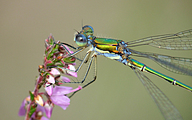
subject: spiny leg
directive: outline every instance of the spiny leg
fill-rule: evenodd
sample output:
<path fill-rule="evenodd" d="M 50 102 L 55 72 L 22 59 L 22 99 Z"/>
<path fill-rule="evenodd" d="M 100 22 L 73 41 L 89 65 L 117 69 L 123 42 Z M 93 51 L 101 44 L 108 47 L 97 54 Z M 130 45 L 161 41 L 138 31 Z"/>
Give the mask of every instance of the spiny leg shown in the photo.
<path fill-rule="evenodd" d="M 89 54 L 85 60 L 84 63 L 87 63 L 89 59 L 91 54 Z M 90 52 L 90 51 L 89 50 L 89 52 Z"/>
<path fill-rule="evenodd" d="M 73 53 L 71 54 L 66 47 L 64 45 L 66 45 L 74 49 L 76 49 L 75 47 L 72 46 L 73 46 L 66 43 L 63 43 L 61 45 L 67 52 L 69 54 L 69 56 L 73 56 L 78 54 L 84 50 L 85 50 L 85 47 L 84 48 L 81 48 Z M 90 56 L 91 51 L 89 51 L 86 54 L 83 60 L 80 60 L 79 58 L 75 57 L 77 59 L 82 62 L 80 63 L 79 67 L 76 69 L 76 71 L 73 72 L 78 72 L 79 70 L 82 66 L 84 63 L 87 63 L 88 60 Z M 63 44 L 65 44 L 63 45 Z"/>
<path fill-rule="evenodd" d="M 92 63 L 93 58 L 95 62 L 94 64 L 95 64 L 94 74 L 95 73 L 92 81 L 91 81 L 82 87 L 84 88 L 95 81 L 97 76 L 97 65 L 96 67 L 97 63 L 97 55 L 94 54 L 92 57 L 90 62 L 91 62 L 90 66 L 88 68 L 89 71 Z M 86 75 L 87 78 L 88 72 L 87 74 L 88 70 L 85 75 Z M 83 83 L 85 81 L 85 77 L 84 76 Z"/>
<path fill-rule="evenodd" d="M 75 72 L 78 72 L 84 63 L 88 63 L 87 62 L 90 56 L 91 52 L 92 51 L 88 51 L 85 56 L 78 68 L 77 68 Z"/>
<path fill-rule="evenodd" d="M 60 45 L 66 50 L 69 56 L 73 56 L 78 54 L 82 51 L 85 50 L 86 47 L 76 48 L 66 43 L 61 43 Z M 75 52 L 71 54 L 68 50 L 64 45 L 66 45 L 74 49 L 77 49 L 77 51 L 75 51 Z"/>
<path fill-rule="evenodd" d="M 97 70 L 96 66 L 97 62 L 97 55 L 95 54 L 93 54 L 90 61 L 88 66 L 87 69 L 87 70 L 82 81 L 79 83 L 83 83 L 85 80 L 88 74 L 92 64 L 94 58 L 95 62 L 94 65 L 95 63 L 95 69 L 94 74 L 95 72 L 93 79 L 94 80 L 92 80 L 83 86 L 81 87 L 84 88 L 86 87 L 95 81 L 97 76 Z M 80 90 L 74 92 L 68 97 L 70 98 L 76 93 Z"/>
<path fill-rule="evenodd" d="M 75 51 L 77 48 L 67 43 L 62 43 L 64 42 L 60 43 L 66 45 L 69 47 L 74 49 Z"/>
<path fill-rule="evenodd" d="M 84 63 L 87 63 L 89 59 L 91 53 L 90 49 L 89 52 L 88 50 L 83 60 L 80 60 L 81 62 L 79 66 L 76 70 L 75 72 L 78 72 Z M 68 46 L 74 49 L 77 49 L 71 45 L 70 45 L 66 43 L 63 43 L 61 44 L 65 44 L 61 46 L 65 47 L 64 48 L 70 56 L 76 55 L 85 49 L 86 48 L 81 48 L 83 49 L 80 48 L 81 49 L 77 51 L 72 54 L 68 51 L 68 50 L 64 45 L 67 45 Z M 96 54 L 93 54 L 92 57 L 94 57 L 95 56 L 96 58 Z M 75 53 L 75 54 L 74 55 L 74 53 Z"/>
<path fill-rule="evenodd" d="M 97 55 L 94 53 L 92 56 L 88 66 L 87 70 L 83 79 L 81 82 L 70 82 L 73 83 L 84 83 L 85 80 L 88 74 L 92 64 L 93 58 L 95 61 L 95 72 L 94 72 L 95 74 L 93 78 L 93 80 L 92 80 L 88 83 L 83 86 L 82 88 L 84 88 L 95 81 L 96 79 L 97 72 L 96 67 L 97 60 L 96 62 Z M 87 63 L 90 57 L 91 51 L 88 51 L 85 56 L 83 60 L 81 60 L 81 62 L 79 66 L 76 70 L 75 72 L 78 72 L 85 62 L 86 63 Z M 77 51 L 72 54 L 68 51 L 68 50 L 64 45 L 67 45 L 68 46 L 74 49 L 76 49 L 76 48 L 66 43 L 61 43 L 64 44 L 63 46 L 62 44 L 63 47 L 67 52 L 70 56 L 76 55 L 77 54 L 84 50 L 86 48 L 83 48 Z M 79 92 L 77 91 L 73 93 L 71 93 L 73 94 L 68 97 L 70 98 L 77 92 Z"/>

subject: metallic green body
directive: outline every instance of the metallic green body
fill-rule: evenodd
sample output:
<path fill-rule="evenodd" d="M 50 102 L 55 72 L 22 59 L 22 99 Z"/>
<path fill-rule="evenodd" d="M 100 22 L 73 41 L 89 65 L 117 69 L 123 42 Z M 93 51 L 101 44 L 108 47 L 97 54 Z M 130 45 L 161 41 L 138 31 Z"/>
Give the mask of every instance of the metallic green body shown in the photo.
<path fill-rule="evenodd" d="M 163 74 L 155 70 L 154 70 L 151 68 L 140 62 L 129 57 L 128 58 L 128 63 L 127 65 L 131 67 L 137 68 L 141 71 L 145 71 L 146 72 L 151 73 L 160 77 L 173 84 L 173 85 L 177 85 L 186 89 L 190 91 L 192 91 L 192 87 L 189 86 L 181 82 L 176 80 L 173 78 Z M 97 49 L 96 50 L 97 52 L 104 53 L 104 57 L 106 53 L 115 54 L 122 53 L 122 54 L 124 53 L 117 48 L 120 47 L 120 42 L 122 42 L 122 40 L 119 40 L 107 38 L 95 38 L 94 40 L 94 44 Z M 118 60 L 118 57 L 114 56 L 107 55 L 106 57 L 109 57 L 107 58 Z"/>
<path fill-rule="evenodd" d="M 128 59 L 129 63 L 127 65 L 131 67 L 135 67 L 142 71 L 144 71 L 150 73 L 151 73 L 160 77 L 173 84 L 173 85 L 177 85 L 186 89 L 190 91 L 192 91 L 192 87 L 189 86 L 181 82 L 176 80 L 173 78 L 163 74 L 155 70 L 154 70 L 151 68 L 140 62 L 129 57 Z M 97 48 L 96 50 L 101 53 L 106 53 L 106 52 L 114 54 L 118 53 L 122 53 L 123 52 L 119 51 L 117 47 L 119 46 L 119 43 L 123 40 L 118 40 L 107 38 L 95 38 L 94 40 L 96 48 Z M 112 57 L 108 57 L 108 58 L 113 59 Z M 115 57 L 114 58 L 115 60 Z"/>
<path fill-rule="evenodd" d="M 190 91 L 192 91 L 192 87 L 189 86 L 181 82 L 176 80 L 176 79 L 173 78 L 163 74 L 151 68 L 140 62 L 138 62 L 138 61 L 131 58 L 129 58 L 129 60 L 131 64 L 127 64 L 130 66 L 133 66 L 138 68 L 139 70 L 151 73 L 160 77 L 173 84 L 173 85 L 177 85 L 186 89 Z"/>
<path fill-rule="evenodd" d="M 119 53 L 118 49 L 117 51 L 117 45 L 118 47 L 119 43 L 121 40 L 110 39 L 106 38 L 97 38 L 94 40 L 96 47 L 96 48 L 100 50 L 99 52 L 104 51 L 109 51 L 111 53 Z"/>
<path fill-rule="evenodd" d="M 105 45 L 103 44 L 108 45 L 118 45 L 121 40 L 117 40 L 108 38 L 97 38 L 93 41 L 96 43 L 101 44 Z"/>

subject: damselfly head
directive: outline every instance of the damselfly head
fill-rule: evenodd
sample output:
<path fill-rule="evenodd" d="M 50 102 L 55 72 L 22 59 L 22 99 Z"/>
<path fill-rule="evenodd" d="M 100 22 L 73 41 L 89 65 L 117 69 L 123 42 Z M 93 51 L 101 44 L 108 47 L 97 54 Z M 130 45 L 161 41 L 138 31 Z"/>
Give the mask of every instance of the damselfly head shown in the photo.
<path fill-rule="evenodd" d="M 92 40 L 94 30 L 93 29 L 90 25 L 87 25 L 83 26 L 81 31 L 79 33 L 78 31 L 74 38 L 74 40 L 78 46 L 83 47 L 87 46 L 88 44 L 88 40 Z"/>

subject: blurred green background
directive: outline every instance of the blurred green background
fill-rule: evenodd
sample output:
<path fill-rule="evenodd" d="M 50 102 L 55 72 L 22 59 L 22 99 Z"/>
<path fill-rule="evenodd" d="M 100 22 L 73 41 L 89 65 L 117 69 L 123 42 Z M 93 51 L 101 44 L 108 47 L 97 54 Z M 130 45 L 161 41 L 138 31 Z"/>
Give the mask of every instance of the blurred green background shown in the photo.
<path fill-rule="evenodd" d="M 128 41 L 150 36 L 169 33 L 175 33 L 192 28 L 192 0 L 116 0 L 107 0 L 109 1 L 99 0 L 95 1 L 89 0 L 63 0 L 57 1 L 41 0 L 34 0 L 32 1 L 26 0 L 0 1 L 0 33 L 1 37 L 0 44 L 0 67 L 0 78 L 1 82 L 0 87 L 0 115 L 2 120 L 20 120 L 25 119 L 17 115 L 20 106 L 23 99 L 28 95 L 28 91 L 34 89 L 35 78 L 38 74 L 38 65 L 42 64 L 44 51 L 44 40 L 52 33 L 56 39 L 70 44 L 74 44 L 73 39 L 75 33 L 74 29 L 81 30 L 82 24 L 82 20 L 84 25 L 88 24 L 93 26 L 96 36 L 116 38 Z M 146 119 L 151 120 L 162 120 L 163 118 L 157 107 L 133 71 L 128 67 L 115 61 L 109 60 L 99 55 L 98 60 L 98 74 L 96 82 L 74 96 L 71 100 L 71 104 L 65 112 L 59 107 L 55 106 L 51 120 L 58 120 L 62 119 L 69 120 L 123 120 L 127 119 L 134 120 Z M 155 76 L 145 73 L 169 98 L 177 108 L 185 120 L 192 120 L 192 94 L 185 90 L 174 86 Z M 191 86 L 192 86 L 191 77 L 172 73 L 162 68 L 152 61 L 147 59 L 143 59 L 139 58 L 140 61 L 157 70 L 175 78 Z M 161 50 L 151 47 L 137 47 L 136 50 L 165 54 L 175 56 L 188 57 L 192 57 L 192 51 L 173 51 Z"/>

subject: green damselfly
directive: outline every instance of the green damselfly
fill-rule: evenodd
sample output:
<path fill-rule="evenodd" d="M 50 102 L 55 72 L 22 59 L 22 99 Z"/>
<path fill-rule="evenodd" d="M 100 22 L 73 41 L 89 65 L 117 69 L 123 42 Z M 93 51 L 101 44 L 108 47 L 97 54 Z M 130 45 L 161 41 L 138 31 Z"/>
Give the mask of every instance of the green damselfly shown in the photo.
<path fill-rule="evenodd" d="M 142 52 L 136 51 L 131 48 L 134 47 L 144 45 L 148 45 L 153 46 L 159 48 L 171 50 L 192 50 L 192 29 L 176 33 L 177 34 L 169 34 L 154 36 L 149 37 L 133 41 L 127 42 L 122 41 L 124 40 L 119 40 L 107 38 L 100 38 L 93 35 L 94 31 L 92 27 L 88 25 L 82 26 L 82 30 L 75 35 L 74 40 L 79 47 L 74 49 L 78 49 L 72 55 L 68 52 L 72 57 L 82 52 L 88 48 L 84 58 L 79 66 L 76 70 L 77 73 L 83 65 L 89 60 L 87 70 L 84 77 L 82 81 L 73 83 L 84 83 L 86 80 L 88 74 L 91 67 L 92 63 L 96 66 L 96 59 L 99 54 L 106 57 L 120 62 L 130 67 L 134 71 L 149 93 L 159 108 L 165 119 L 182 119 L 181 115 L 175 107 L 162 91 L 146 76 L 142 72 L 146 72 L 151 73 L 157 76 L 162 78 L 167 81 L 173 85 L 176 85 L 187 90 L 192 91 L 192 87 L 189 86 L 173 78 L 163 74 L 134 59 L 132 57 L 136 56 L 148 58 L 155 61 L 161 66 L 166 69 L 179 74 L 187 75 L 192 76 L 192 58 L 173 57 L 165 55 L 152 53 Z M 94 79 L 89 82 L 83 86 L 83 88 L 94 82 L 96 79 L 96 68 L 95 73 Z M 66 43 L 61 43 L 73 48 L 75 48 Z M 70 96 L 71 98 L 76 92 Z M 63 47 L 68 51 L 64 46 Z M 93 63 L 94 59 L 95 63 Z"/>

